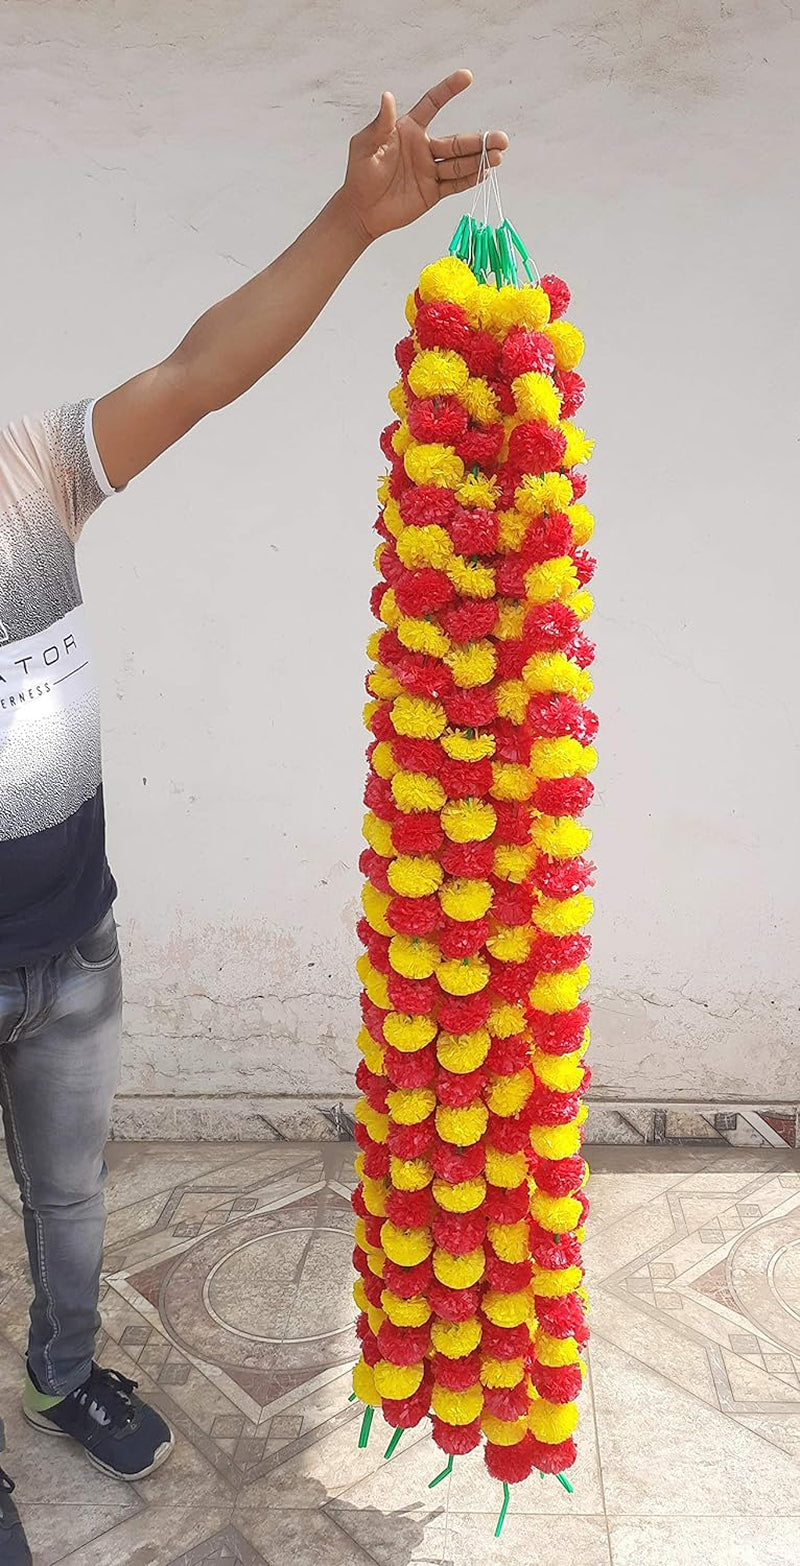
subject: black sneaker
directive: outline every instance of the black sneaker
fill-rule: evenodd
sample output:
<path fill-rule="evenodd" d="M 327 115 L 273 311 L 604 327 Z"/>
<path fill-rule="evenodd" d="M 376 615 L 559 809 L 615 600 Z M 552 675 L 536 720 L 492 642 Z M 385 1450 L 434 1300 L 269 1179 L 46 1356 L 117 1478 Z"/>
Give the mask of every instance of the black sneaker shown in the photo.
<path fill-rule="evenodd" d="M 32 1566 L 32 1557 L 16 1506 L 11 1497 L 15 1484 L 1 1468 L 0 1470 L 0 1561 L 3 1566 Z"/>
<path fill-rule="evenodd" d="M 92 1463 L 104 1472 L 126 1481 L 138 1480 L 152 1473 L 167 1459 L 174 1445 L 174 1436 L 169 1426 L 158 1412 L 135 1396 L 136 1382 L 115 1371 L 93 1364 L 90 1375 L 82 1385 L 57 1403 L 45 1408 L 35 1406 L 43 1400 L 29 1369 L 23 1401 L 24 1415 L 35 1428 L 57 1436 L 68 1436 L 79 1443 Z"/>

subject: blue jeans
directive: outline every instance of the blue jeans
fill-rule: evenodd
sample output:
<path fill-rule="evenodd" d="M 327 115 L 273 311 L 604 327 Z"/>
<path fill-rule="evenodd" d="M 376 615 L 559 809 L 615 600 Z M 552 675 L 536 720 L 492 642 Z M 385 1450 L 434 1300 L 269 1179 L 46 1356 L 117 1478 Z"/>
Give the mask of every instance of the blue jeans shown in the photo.
<path fill-rule="evenodd" d="M 121 1032 L 121 964 L 114 917 L 110 910 L 99 925 L 65 953 L 24 968 L 0 971 L 0 1095 L 8 1156 L 21 1194 L 25 1235 L 35 1295 L 30 1309 L 29 1364 L 42 1391 L 65 1396 L 89 1375 L 99 1321 L 98 1298 L 105 1219 L 103 1190 L 106 1174 L 104 1155 L 119 1067 Z"/>

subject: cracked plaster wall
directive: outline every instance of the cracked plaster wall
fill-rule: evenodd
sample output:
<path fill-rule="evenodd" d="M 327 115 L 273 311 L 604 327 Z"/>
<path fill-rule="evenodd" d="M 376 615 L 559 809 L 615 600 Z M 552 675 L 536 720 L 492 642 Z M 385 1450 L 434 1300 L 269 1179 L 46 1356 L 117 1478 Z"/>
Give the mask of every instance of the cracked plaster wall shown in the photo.
<path fill-rule="evenodd" d="M 595 847 L 601 870 L 596 938 L 596 1097 L 789 1100 L 797 1098 L 797 914 L 796 530 L 791 499 L 797 473 L 795 284 L 798 21 L 790 3 L 552 0 L 488 10 L 473 0 L 376 4 L 132 0 L 113 6 L 93 0 L 5 0 L 0 16 L 3 353 L 0 363 L 0 417 L 104 389 L 166 352 L 203 306 L 241 282 L 294 234 L 336 184 L 348 135 L 391 82 L 401 99 L 462 58 L 480 74 L 471 105 L 449 123 L 505 123 L 516 138 L 503 180 L 506 205 L 542 263 L 570 278 L 589 344 L 587 424 L 598 437 L 592 495 L 599 519 L 597 703 L 603 720 Z M 217 417 L 102 510 L 82 545 L 84 587 L 103 663 L 107 801 L 127 973 L 125 1092 L 140 1105 L 170 1098 L 338 1102 L 350 1090 L 357 1008 L 353 968 L 363 740 L 359 725 L 378 442 L 404 297 L 423 261 L 445 246 L 458 214 L 454 207 L 373 250 L 345 285 L 309 341 L 242 405 Z"/>

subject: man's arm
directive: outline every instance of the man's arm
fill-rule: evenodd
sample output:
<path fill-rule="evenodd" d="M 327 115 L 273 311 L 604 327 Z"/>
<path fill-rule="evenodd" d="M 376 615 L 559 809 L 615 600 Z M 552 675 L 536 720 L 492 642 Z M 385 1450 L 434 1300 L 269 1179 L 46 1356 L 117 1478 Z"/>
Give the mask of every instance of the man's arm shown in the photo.
<path fill-rule="evenodd" d="M 393 95 L 384 93 L 378 117 L 352 140 L 344 184 L 295 243 L 261 273 L 203 314 L 170 356 L 95 403 L 93 427 L 99 453 L 110 483 L 121 488 L 206 415 L 234 401 L 283 358 L 305 333 L 364 249 L 384 232 L 407 225 L 449 194 L 465 190 L 478 182 L 482 139 L 477 133 L 438 139 L 428 136 L 428 127 L 438 110 L 470 84 L 470 72 L 458 71 L 429 91 L 409 113 L 398 120 Z M 487 139 L 490 163 L 497 167 L 509 142 L 503 132 L 492 132 Z"/>

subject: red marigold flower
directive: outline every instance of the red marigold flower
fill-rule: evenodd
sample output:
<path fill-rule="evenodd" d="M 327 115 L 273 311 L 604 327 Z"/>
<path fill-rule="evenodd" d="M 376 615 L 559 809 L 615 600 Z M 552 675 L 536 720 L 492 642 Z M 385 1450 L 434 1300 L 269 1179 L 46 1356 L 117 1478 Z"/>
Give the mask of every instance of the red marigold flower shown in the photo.
<path fill-rule="evenodd" d="M 574 1336 L 578 1342 L 588 1341 L 588 1332 L 583 1305 L 574 1292 L 565 1296 L 554 1298 L 536 1296 L 536 1307 L 535 1314 L 540 1325 L 549 1335 L 561 1338 Z"/>
<path fill-rule="evenodd" d="M 462 600 L 445 608 L 442 612 L 440 618 L 443 629 L 457 642 L 465 642 L 479 640 L 487 636 L 494 630 L 498 612 L 496 603 L 491 600 Z"/>
<path fill-rule="evenodd" d="M 437 1138 L 432 1144 L 429 1157 L 436 1175 L 451 1185 L 475 1178 L 482 1174 L 485 1164 L 485 1149 L 480 1141 L 468 1147 L 461 1148 Z"/>
<path fill-rule="evenodd" d="M 587 487 L 587 477 L 585 473 L 573 468 L 570 472 L 570 480 L 573 491 L 573 497 L 574 501 L 578 501 L 584 498 Z"/>
<path fill-rule="evenodd" d="M 486 1387 L 484 1393 L 484 1411 L 497 1418 L 512 1422 L 526 1415 L 528 1410 L 528 1392 L 524 1379 L 514 1387 Z"/>
<path fill-rule="evenodd" d="M 389 1425 L 402 1429 L 413 1429 L 427 1416 L 430 1404 L 430 1384 L 424 1379 L 419 1389 L 411 1397 L 403 1399 L 382 1399 L 381 1410 L 384 1418 Z"/>
<path fill-rule="evenodd" d="M 435 1443 L 443 1452 L 452 1456 L 466 1455 L 481 1443 L 481 1422 L 479 1417 L 469 1424 L 463 1425 L 449 1425 L 437 1416 L 432 1417 L 432 1436 Z"/>
<path fill-rule="evenodd" d="M 527 1011 L 529 1025 L 536 1047 L 550 1054 L 559 1055 L 574 1052 L 581 1045 L 589 1019 L 589 1006 L 583 1002 L 571 1011 L 552 1015 L 540 1012 L 531 1007 Z"/>
<path fill-rule="evenodd" d="M 525 583 L 525 567 L 518 554 L 505 555 L 497 564 L 495 574 L 498 593 L 512 599 L 524 599 L 526 590 Z"/>
<path fill-rule="evenodd" d="M 445 300 L 436 300 L 422 305 L 416 316 L 414 330 L 421 349 L 442 348 L 454 350 L 465 357 L 473 335 L 463 308 L 454 302 Z"/>
<path fill-rule="evenodd" d="M 468 510 L 459 506 L 450 521 L 449 529 L 456 551 L 464 556 L 485 555 L 492 554 L 497 547 L 498 523 L 494 512 L 482 509 Z"/>
<path fill-rule="evenodd" d="M 411 482 L 406 473 L 402 459 L 397 458 L 390 468 L 389 481 L 389 488 L 391 497 L 399 501 L 402 495 L 409 489 Z"/>
<path fill-rule="evenodd" d="M 409 1015 L 429 1016 L 433 1012 L 438 994 L 438 987 L 435 978 L 415 980 L 406 978 L 391 970 L 387 976 L 387 985 L 392 1006 L 396 1010 Z"/>
<path fill-rule="evenodd" d="M 573 546 L 572 528 L 567 516 L 562 513 L 554 513 L 533 519 L 518 554 L 526 569 L 531 566 L 569 554 Z"/>
<path fill-rule="evenodd" d="M 390 463 L 396 460 L 397 455 L 392 444 L 392 437 L 396 434 L 400 427 L 400 420 L 396 419 L 385 427 L 380 436 L 380 447 L 383 454 Z"/>
<path fill-rule="evenodd" d="M 494 891 L 492 905 L 492 915 L 499 925 L 516 927 L 529 924 L 531 919 L 532 903 L 532 892 L 530 887 L 516 885 L 506 882 L 499 881 L 494 884 Z"/>
<path fill-rule="evenodd" d="M 575 698 L 564 694 L 535 695 L 528 704 L 527 715 L 533 734 L 537 737 L 554 737 L 569 736 L 578 738 L 584 722 L 582 705 Z"/>
<path fill-rule="evenodd" d="M 443 846 L 441 853 L 441 864 L 446 873 L 454 878 L 485 879 L 491 874 L 494 860 L 494 847 L 492 842 L 472 842 L 461 844 L 447 841 Z"/>
<path fill-rule="evenodd" d="M 408 525 L 422 526 L 433 525 L 446 526 L 456 502 L 451 490 L 431 485 L 424 485 L 407 490 L 400 500 L 400 509 L 402 520 Z"/>
<path fill-rule="evenodd" d="M 572 1093 L 559 1092 L 548 1088 L 537 1081 L 531 1096 L 530 1103 L 533 1123 L 538 1126 L 554 1127 L 566 1124 L 575 1119 L 580 1107 L 581 1095 L 579 1091 Z"/>
<path fill-rule="evenodd" d="M 442 752 L 437 742 L 429 739 L 404 736 L 397 736 L 393 746 L 393 756 L 399 767 L 405 771 L 420 772 L 434 777 L 439 773 L 442 763 Z"/>
<path fill-rule="evenodd" d="M 476 1352 L 457 1358 L 449 1357 L 440 1353 L 434 1354 L 432 1366 L 434 1382 L 440 1386 L 452 1391 L 463 1391 L 477 1383 L 480 1375 L 480 1354 Z"/>
<path fill-rule="evenodd" d="M 391 704 L 387 702 L 380 702 L 371 718 L 370 729 L 377 741 L 386 741 L 393 743 L 395 736 L 395 732 L 391 717 Z"/>
<path fill-rule="evenodd" d="M 534 1439 L 530 1432 L 526 1432 L 521 1441 L 511 1445 L 499 1445 L 487 1440 L 485 1447 L 485 1458 L 487 1469 L 492 1477 L 504 1483 L 519 1483 L 528 1478 L 535 1465 L 535 1446 Z"/>
<path fill-rule="evenodd" d="M 385 1287 L 402 1299 L 408 1299 L 420 1294 L 427 1294 L 433 1279 L 432 1263 L 429 1258 L 415 1265 L 408 1267 L 392 1262 L 387 1256 L 384 1266 L 383 1282 Z"/>
<path fill-rule="evenodd" d="M 388 939 L 372 929 L 366 920 L 362 919 L 359 924 L 358 931 L 359 938 L 366 947 L 372 965 L 378 972 L 388 975 L 392 971 L 388 951 Z"/>
<path fill-rule="evenodd" d="M 490 333 L 480 330 L 471 332 L 465 346 L 461 351 L 469 369 L 470 375 L 492 381 L 498 372 L 499 346 Z"/>
<path fill-rule="evenodd" d="M 423 812 L 398 817 L 393 824 L 392 833 L 394 846 L 397 852 L 402 854 L 421 855 L 435 853 L 441 845 L 443 834 L 439 817 L 433 812 Z M 423 934 L 427 931 L 415 930 L 399 932 Z M 420 898 L 412 901 L 420 902 Z"/>
<path fill-rule="evenodd" d="M 385 1072 L 393 1087 L 406 1089 L 427 1086 L 433 1082 L 436 1070 L 436 1057 L 431 1045 L 416 1051 L 399 1051 L 387 1045 L 384 1052 Z"/>
<path fill-rule="evenodd" d="M 446 1321 L 462 1322 L 477 1314 L 480 1296 L 479 1284 L 465 1289 L 453 1289 L 442 1284 L 437 1280 L 433 1280 L 427 1293 L 427 1297 L 436 1315 Z"/>
<path fill-rule="evenodd" d="M 389 1151 L 386 1145 L 378 1144 L 368 1141 L 368 1145 L 359 1144 L 364 1156 L 364 1168 L 365 1174 L 369 1179 L 379 1180 L 385 1178 L 389 1171 Z M 359 1142 L 357 1135 L 355 1140 Z"/>
<path fill-rule="evenodd" d="M 569 306 L 571 295 L 568 285 L 559 277 L 551 273 L 541 278 L 540 285 L 549 298 L 551 319 L 555 320 L 561 317 Z"/>
<path fill-rule="evenodd" d="M 501 800 L 493 802 L 497 818 L 496 837 L 497 841 L 509 845 L 526 845 L 530 839 L 530 808 L 524 802 Z"/>
<path fill-rule="evenodd" d="M 465 1073 L 451 1073 L 440 1066 L 436 1076 L 436 1091 L 439 1102 L 449 1107 L 466 1107 L 480 1098 L 486 1083 L 486 1072 L 481 1068 Z"/>
<path fill-rule="evenodd" d="M 446 1031 L 458 1035 L 473 1031 L 485 1024 L 491 1007 L 491 999 L 485 990 L 473 995 L 459 996 L 440 994 L 439 1002 L 439 1019 L 441 1027 Z"/>
<path fill-rule="evenodd" d="M 524 634 L 526 643 L 530 648 L 530 652 L 547 651 L 563 647 L 564 642 L 574 635 L 580 623 L 574 613 L 567 605 L 555 601 L 533 607 L 526 616 Z M 544 703 L 555 698 L 543 696 L 537 699 Z"/>
<path fill-rule="evenodd" d="M 467 1255 L 483 1244 L 486 1232 L 486 1218 L 480 1211 L 462 1214 L 434 1208 L 431 1222 L 432 1232 L 437 1245 L 452 1256 L 458 1257 Z"/>
<path fill-rule="evenodd" d="M 511 1076 L 529 1065 L 530 1049 L 530 1042 L 525 1031 L 506 1038 L 493 1038 L 485 1066 L 494 1076 Z"/>
<path fill-rule="evenodd" d="M 509 720 L 498 720 L 494 725 L 496 748 L 495 756 L 498 761 L 529 765 L 531 740 L 534 736 L 527 721 L 520 725 L 516 725 Z"/>
<path fill-rule="evenodd" d="M 503 1261 L 490 1251 L 487 1255 L 486 1270 L 486 1281 L 490 1288 L 506 1293 L 515 1293 L 529 1286 L 532 1274 L 531 1262 L 527 1260 L 519 1263 L 511 1263 Z"/>
<path fill-rule="evenodd" d="M 582 1157 L 576 1155 L 551 1161 L 542 1157 L 535 1160 L 533 1172 L 537 1188 L 550 1195 L 559 1197 L 573 1194 L 580 1189 L 585 1175 L 586 1163 Z"/>
<path fill-rule="evenodd" d="M 509 439 L 509 460 L 521 473 L 537 475 L 560 469 L 566 448 L 566 438 L 561 430 L 538 421 L 531 420 L 519 424 L 512 429 Z M 535 336 L 539 334 L 525 334 Z"/>
<path fill-rule="evenodd" d="M 581 586 L 586 586 L 592 579 L 595 573 L 597 564 L 596 560 L 584 550 L 579 549 L 574 552 L 573 560 L 577 576 Z"/>
<path fill-rule="evenodd" d="M 380 619 L 380 615 L 381 607 L 384 595 L 387 590 L 385 581 L 378 581 L 371 590 L 370 597 L 370 607 L 372 615 L 376 619 Z"/>
<path fill-rule="evenodd" d="M 515 495 L 523 475 L 514 463 L 506 462 L 500 469 L 497 475 L 498 485 L 497 510 L 504 510 L 513 508 L 515 501 Z"/>
<path fill-rule="evenodd" d="M 454 689 L 443 698 L 448 721 L 455 727 L 476 728 L 490 724 L 496 716 L 496 699 L 492 691 L 487 687 L 477 687 L 473 689 Z"/>
<path fill-rule="evenodd" d="M 501 352 L 501 369 L 506 381 L 510 383 L 520 375 L 530 372 L 552 375 L 555 369 L 555 356 L 551 340 L 543 333 L 522 328 L 512 328 L 504 341 Z"/>
<path fill-rule="evenodd" d="M 559 1443 L 547 1443 L 538 1441 L 529 1432 L 530 1448 L 532 1468 L 541 1473 L 550 1474 L 560 1474 L 575 1464 L 577 1456 L 577 1449 L 573 1437 Z M 513 1447 L 500 1450 L 517 1450 Z"/>
<path fill-rule="evenodd" d="M 594 793 L 594 787 L 590 779 L 583 777 L 568 777 L 548 780 L 539 780 L 532 801 L 536 809 L 547 815 L 558 816 L 568 815 L 578 817 L 588 808 Z"/>
<path fill-rule="evenodd" d="M 433 933 L 436 929 L 442 917 L 439 901 L 435 894 L 425 897 L 417 898 L 393 897 L 387 911 L 387 921 L 397 933 L 414 937 L 423 938 Z M 407 818 L 413 821 L 417 818 Z"/>
<path fill-rule="evenodd" d="M 391 1188 L 387 1195 L 386 1204 L 387 1218 L 399 1228 L 406 1230 L 428 1227 L 432 1210 L 432 1199 L 429 1187 L 421 1191 L 407 1191 Z"/>
<path fill-rule="evenodd" d="M 522 1113 L 518 1116 L 506 1116 L 490 1115 L 489 1124 L 487 1128 L 487 1140 L 496 1150 L 508 1153 L 528 1151 L 530 1144 L 530 1128 L 531 1120 L 529 1115 Z"/>
<path fill-rule="evenodd" d="M 391 1122 L 388 1137 L 388 1149 L 391 1155 L 406 1161 L 426 1157 L 430 1154 L 435 1138 L 435 1125 L 433 1116 L 424 1121 L 413 1125 L 406 1126 Z"/>
<path fill-rule="evenodd" d="M 493 781 L 492 763 L 488 758 L 472 762 L 448 759 L 439 765 L 438 775 L 442 786 L 450 799 L 482 798 L 489 794 Z"/>
<path fill-rule="evenodd" d="M 381 1241 L 381 1232 L 383 1219 L 369 1214 L 364 1220 L 365 1236 L 369 1247 L 373 1249 L 380 1249 Z"/>
<path fill-rule="evenodd" d="M 509 383 L 500 378 L 495 378 L 490 383 L 497 398 L 500 411 L 504 416 L 513 416 L 516 412 L 516 404 L 513 392 Z"/>
<path fill-rule="evenodd" d="M 368 809 L 381 819 L 390 821 L 397 815 L 397 810 L 388 781 L 373 774 L 368 778 L 364 791 L 364 802 Z"/>
<path fill-rule="evenodd" d="M 383 1287 L 383 1282 L 368 1269 L 368 1274 L 364 1279 L 364 1291 L 370 1304 L 376 1308 L 380 1308 L 381 1302 L 381 1295 Z"/>
<path fill-rule="evenodd" d="M 482 1328 L 481 1351 L 484 1356 L 505 1361 L 526 1357 L 531 1347 L 530 1333 L 526 1324 L 513 1327 L 501 1327 L 485 1319 Z M 521 1189 L 527 1193 L 523 1186 Z"/>
<path fill-rule="evenodd" d="M 404 377 L 407 376 L 416 354 L 416 349 L 413 336 L 410 332 L 397 343 L 395 350 L 395 359 Z"/>
<path fill-rule="evenodd" d="M 475 955 L 482 950 L 491 929 L 487 919 L 461 922 L 444 918 L 439 935 L 439 945 L 442 956 L 448 959 L 463 959 Z"/>
<path fill-rule="evenodd" d="M 441 396 L 429 398 L 411 399 L 408 409 L 408 427 L 414 439 L 423 443 L 436 442 L 447 445 L 454 445 L 465 436 L 469 425 L 469 415 L 457 398 L 450 396 Z"/>
<path fill-rule="evenodd" d="M 430 1329 L 428 1325 L 420 1327 L 401 1327 L 387 1320 L 382 1323 L 377 1336 L 379 1348 L 384 1359 L 396 1365 L 409 1365 L 417 1363 L 423 1359 L 427 1353 L 430 1345 Z"/>
<path fill-rule="evenodd" d="M 561 411 L 562 417 L 571 418 L 578 412 L 585 398 L 585 383 L 582 377 L 575 371 L 560 371 L 554 375 L 555 382 L 562 394 L 562 402 Z"/>
<path fill-rule="evenodd" d="M 420 618 L 439 610 L 453 598 L 453 589 L 446 575 L 429 566 L 406 572 L 398 581 L 395 588 L 395 595 L 398 607 L 404 615 Z"/>
<path fill-rule="evenodd" d="M 582 857 L 571 860 L 558 861 L 549 859 L 545 856 L 540 856 L 537 860 L 530 880 L 545 896 L 559 899 L 569 897 L 585 889 L 594 882 L 595 868 L 591 862 Z"/>
<path fill-rule="evenodd" d="M 449 696 L 455 687 L 450 670 L 438 659 L 426 655 L 409 652 L 405 652 L 402 657 L 397 658 L 393 665 L 393 673 L 409 693 L 438 700 Z"/>
<path fill-rule="evenodd" d="M 389 893 L 391 889 L 388 880 L 387 872 L 390 861 L 381 857 L 373 849 L 364 849 L 359 857 L 359 867 L 363 876 L 382 893 Z"/>
<path fill-rule="evenodd" d="M 385 1013 L 372 1002 L 363 990 L 359 998 L 360 1007 L 364 1024 L 371 1037 L 378 1043 L 382 1045 L 384 1043 L 383 1024 Z"/>
<path fill-rule="evenodd" d="M 467 467 L 477 466 L 486 472 L 492 471 L 498 460 L 504 433 L 502 423 L 496 423 L 485 428 L 469 427 L 464 434 L 454 439 L 453 443 L 458 455 Z"/>
<path fill-rule="evenodd" d="M 554 973 L 570 971 L 586 960 L 591 946 L 590 938 L 585 934 L 577 932 L 566 936 L 556 936 L 544 934 L 538 936 L 531 954 L 531 960 L 536 973 Z"/>

